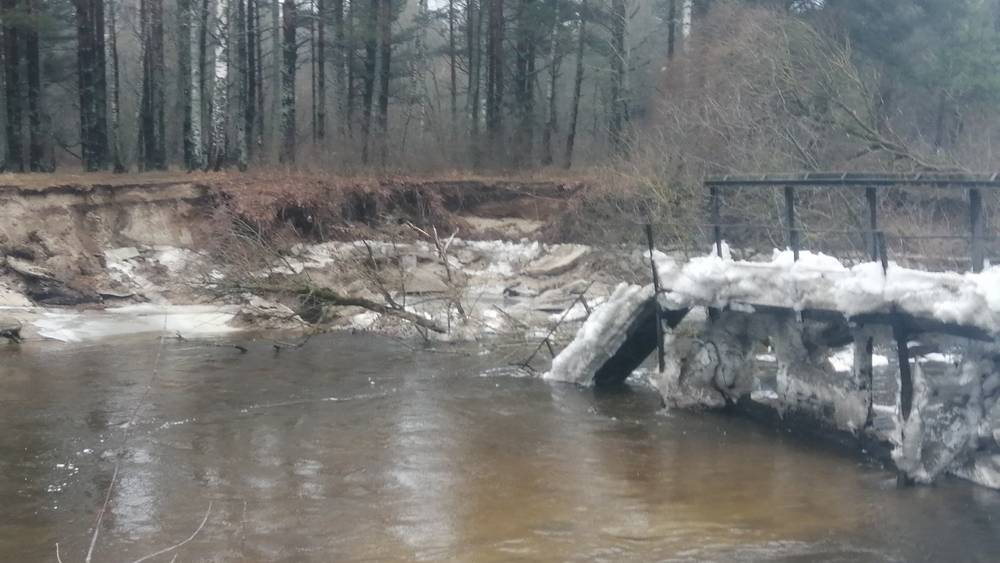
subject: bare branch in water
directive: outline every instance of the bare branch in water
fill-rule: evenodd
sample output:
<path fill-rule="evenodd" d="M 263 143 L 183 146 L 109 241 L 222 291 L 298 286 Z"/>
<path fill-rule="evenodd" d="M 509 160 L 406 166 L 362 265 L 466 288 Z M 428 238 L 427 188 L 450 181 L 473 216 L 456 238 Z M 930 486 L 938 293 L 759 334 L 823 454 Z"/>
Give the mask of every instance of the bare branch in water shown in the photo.
<path fill-rule="evenodd" d="M 200 524 L 189 537 L 182 541 L 173 545 L 142 557 L 134 561 L 133 563 L 140 563 L 170 552 L 180 548 L 181 547 L 194 540 L 204 527 L 209 517 L 212 507 L 212 503 L 210 500 L 208 507 Z"/>

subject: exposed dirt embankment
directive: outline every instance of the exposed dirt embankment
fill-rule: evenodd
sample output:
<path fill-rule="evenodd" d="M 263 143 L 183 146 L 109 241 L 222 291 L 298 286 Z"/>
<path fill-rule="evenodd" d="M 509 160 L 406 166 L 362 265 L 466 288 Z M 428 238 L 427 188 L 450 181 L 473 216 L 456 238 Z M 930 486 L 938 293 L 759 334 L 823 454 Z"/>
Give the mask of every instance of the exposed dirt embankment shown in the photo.
<path fill-rule="evenodd" d="M 295 175 L 260 174 L 249 176 L 218 175 L 205 177 L 204 181 L 224 196 L 226 209 L 264 229 L 289 225 L 299 236 L 329 240 L 353 240 L 373 229 L 380 230 L 383 226 L 411 222 L 422 227 L 431 226 L 451 230 L 457 229 L 467 238 L 515 238 L 526 235 L 553 237 L 555 232 L 545 228 L 569 210 L 571 199 L 584 187 L 581 181 L 563 179 L 464 177 L 421 178 L 400 176 L 379 178 L 341 178 L 299 174 Z"/>
<path fill-rule="evenodd" d="M 176 174 L 127 176 L 0 176 L 0 307 L 74 306 L 81 308 L 144 304 L 183 304 L 226 303 L 236 306 L 268 307 L 245 292 L 227 294 L 218 287 L 237 282 L 255 284 L 275 268 L 313 284 L 319 281 L 353 299 L 361 298 L 412 311 L 416 294 L 427 303 L 446 302 L 445 323 L 451 327 L 451 313 L 469 317 L 464 299 L 484 304 L 490 299 L 517 296 L 540 300 L 524 307 L 526 317 L 538 311 L 561 311 L 576 295 L 562 289 L 585 277 L 593 260 L 586 251 L 560 244 L 557 225 L 572 213 L 572 202 L 584 185 L 577 181 L 549 179 L 395 177 L 350 179 L 299 174 Z M 488 308 L 510 325 L 521 321 L 510 318 L 491 300 Z M 382 240 L 374 250 L 359 240 Z M 524 241 L 512 248 L 503 241 Z M 291 312 L 278 306 L 272 314 Z M 536 240 L 552 244 L 540 248 Z M 479 246 L 472 241 L 492 241 Z"/>
<path fill-rule="evenodd" d="M 145 182 L 136 184 L 76 183 L 42 186 L 10 184 L 0 185 L 0 259 L 6 267 L 0 279 L 0 305 L 5 285 L 8 293 L 14 288 L 39 303 L 61 305 L 102 301 L 102 296 L 113 296 L 119 293 L 106 276 L 103 250 L 107 248 L 135 245 L 195 247 L 207 240 L 212 229 L 210 218 L 219 201 L 219 194 L 208 185 L 192 182 Z"/>

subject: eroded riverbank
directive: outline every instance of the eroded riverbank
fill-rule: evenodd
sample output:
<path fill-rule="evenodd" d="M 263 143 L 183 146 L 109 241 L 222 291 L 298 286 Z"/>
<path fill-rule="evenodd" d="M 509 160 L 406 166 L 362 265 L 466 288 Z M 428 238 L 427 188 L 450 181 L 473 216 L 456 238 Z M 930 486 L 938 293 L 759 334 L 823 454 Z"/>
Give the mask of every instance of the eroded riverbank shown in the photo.
<path fill-rule="evenodd" d="M 190 337 L 244 328 L 272 329 L 340 328 L 406 333 L 409 325 L 398 313 L 427 316 L 444 339 L 470 339 L 504 332 L 520 336 L 550 327 L 549 316 L 573 305 L 587 289 L 589 302 L 600 303 L 619 272 L 642 265 L 636 251 L 611 261 L 544 233 L 577 187 L 553 181 L 494 179 L 318 179 L 314 177 L 292 179 L 198 175 L 189 178 L 139 177 L 133 185 L 115 177 L 102 183 L 84 176 L 64 185 L 0 184 L 0 325 L 23 324 L 22 337 L 77 340 L 118 333 L 110 325 L 117 321 L 129 330 L 166 330 Z M 303 293 L 313 294 L 318 286 L 352 302 L 346 304 L 309 301 Z"/>

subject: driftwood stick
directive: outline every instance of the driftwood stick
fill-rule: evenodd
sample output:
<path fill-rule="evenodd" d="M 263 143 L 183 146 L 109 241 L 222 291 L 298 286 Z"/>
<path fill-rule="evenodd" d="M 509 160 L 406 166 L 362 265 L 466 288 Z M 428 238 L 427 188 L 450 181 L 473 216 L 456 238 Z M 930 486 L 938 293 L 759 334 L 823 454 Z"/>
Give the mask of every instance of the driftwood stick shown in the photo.
<path fill-rule="evenodd" d="M 547 345 L 551 348 L 550 338 L 565 320 L 573 308 L 586 294 L 595 282 L 592 280 L 576 299 L 569 305 L 555 325 L 551 328 L 547 334 L 532 353 L 520 366 L 530 370 L 530 363 L 542 348 Z"/>
<path fill-rule="evenodd" d="M 207 346 L 221 348 L 232 348 L 237 350 L 241 353 L 247 353 L 249 349 L 244 346 L 239 344 L 224 344 L 216 342 L 205 342 L 204 345 Z M 175 339 L 182 342 L 188 342 L 189 340 L 185 337 L 184 337 L 180 331 L 175 331 Z"/>
<path fill-rule="evenodd" d="M 170 552 L 179 548 L 194 540 L 204 527 L 209 517 L 212 507 L 212 502 L 210 501 L 204 516 L 200 524 L 189 537 L 184 540 L 173 545 L 142 557 L 134 561 L 133 563 L 140 563 Z"/>
<path fill-rule="evenodd" d="M 493 308 L 496 310 L 513 325 L 520 328 L 525 329 L 530 328 L 527 324 L 519 320 L 514 317 L 509 313 L 502 308 L 497 305 L 493 305 Z"/>

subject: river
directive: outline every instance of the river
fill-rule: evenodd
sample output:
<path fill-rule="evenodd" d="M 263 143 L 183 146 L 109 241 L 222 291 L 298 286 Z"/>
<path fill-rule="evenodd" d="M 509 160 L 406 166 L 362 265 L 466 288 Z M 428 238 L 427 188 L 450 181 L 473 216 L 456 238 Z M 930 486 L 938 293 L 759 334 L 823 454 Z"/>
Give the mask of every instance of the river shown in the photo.
<path fill-rule="evenodd" d="M 63 561 L 82 561 L 93 540 L 93 561 L 132 561 L 190 539 L 156 561 L 316 561 L 995 561 L 1000 549 L 1000 493 L 950 479 L 936 486 L 896 490 L 893 475 L 858 457 L 728 415 L 660 411 L 657 395 L 639 385 L 608 393 L 510 375 L 499 353 L 420 353 L 397 341 L 365 335 L 329 335 L 277 354 L 266 340 L 247 344 L 248 353 L 200 342 L 135 336 L 75 345 L 38 342 L 0 348 L 0 562 L 55 561 L 57 542 Z M 95 541 L 93 527 L 107 497 L 108 503 Z"/>

